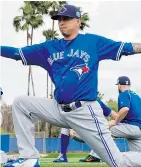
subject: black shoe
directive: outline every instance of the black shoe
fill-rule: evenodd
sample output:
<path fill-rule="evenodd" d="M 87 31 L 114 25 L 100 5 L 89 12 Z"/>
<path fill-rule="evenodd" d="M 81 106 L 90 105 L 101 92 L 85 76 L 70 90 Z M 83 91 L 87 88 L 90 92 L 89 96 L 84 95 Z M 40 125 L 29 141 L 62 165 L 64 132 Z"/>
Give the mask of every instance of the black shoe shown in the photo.
<path fill-rule="evenodd" d="M 81 159 L 78 161 L 83 162 L 100 162 L 100 159 L 96 157 L 89 155 L 84 159 Z"/>

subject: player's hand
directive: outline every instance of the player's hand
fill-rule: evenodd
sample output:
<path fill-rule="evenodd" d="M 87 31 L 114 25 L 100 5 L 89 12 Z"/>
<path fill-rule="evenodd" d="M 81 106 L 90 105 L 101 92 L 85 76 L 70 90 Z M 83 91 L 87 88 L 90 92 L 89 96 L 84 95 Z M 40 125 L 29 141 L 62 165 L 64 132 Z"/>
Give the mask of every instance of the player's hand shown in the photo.
<path fill-rule="evenodd" d="M 109 128 L 111 128 L 111 127 L 116 125 L 116 121 L 115 120 L 111 120 L 110 122 L 109 120 Z"/>
<path fill-rule="evenodd" d="M 70 129 L 70 137 L 72 138 L 76 137 L 76 132 L 72 129 Z"/>

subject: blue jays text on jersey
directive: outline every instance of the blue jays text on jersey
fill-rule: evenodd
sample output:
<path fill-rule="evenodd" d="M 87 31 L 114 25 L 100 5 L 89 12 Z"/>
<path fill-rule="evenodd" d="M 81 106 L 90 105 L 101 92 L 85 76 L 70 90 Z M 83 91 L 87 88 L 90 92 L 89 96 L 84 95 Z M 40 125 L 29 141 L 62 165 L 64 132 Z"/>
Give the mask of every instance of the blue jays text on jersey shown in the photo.
<path fill-rule="evenodd" d="M 124 107 L 130 108 L 129 109 L 128 114 L 126 116 L 121 122 L 126 123 L 133 125 L 138 126 L 141 128 L 141 98 L 134 92 L 130 90 L 126 90 L 126 91 L 120 93 L 118 99 L 118 110 L 119 110 Z"/>
<path fill-rule="evenodd" d="M 24 65 L 36 65 L 42 67 L 47 70 L 55 86 L 54 96 L 58 103 L 70 103 L 74 101 L 93 101 L 97 99 L 98 71 L 99 61 L 106 59 L 119 60 L 122 55 L 129 55 L 133 53 L 132 43 L 115 42 L 115 41 L 108 39 L 104 37 L 92 34 L 78 34 L 76 38 L 68 42 L 63 39 L 57 40 L 46 41 L 43 43 L 24 47 L 19 49 L 15 48 L 7 47 L 2 47 L 2 56 L 9 57 L 16 59 L 16 60 L 21 59 Z M 21 58 L 18 57 L 20 54 Z"/>
<path fill-rule="evenodd" d="M 89 61 L 90 57 L 87 53 L 82 50 L 79 50 L 79 49 L 75 51 L 76 50 L 72 49 L 69 51 L 71 52 L 66 55 L 69 57 L 75 57 L 75 56 L 84 60 L 85 64 L 86 63 Z M 55 61 L 56 61 L 60 59 L 64 59 L 64 51 L 60 51 L 62 52 L 53 53 L 52 56 L 50 56 L 47 60 L 51 66 Z"/>

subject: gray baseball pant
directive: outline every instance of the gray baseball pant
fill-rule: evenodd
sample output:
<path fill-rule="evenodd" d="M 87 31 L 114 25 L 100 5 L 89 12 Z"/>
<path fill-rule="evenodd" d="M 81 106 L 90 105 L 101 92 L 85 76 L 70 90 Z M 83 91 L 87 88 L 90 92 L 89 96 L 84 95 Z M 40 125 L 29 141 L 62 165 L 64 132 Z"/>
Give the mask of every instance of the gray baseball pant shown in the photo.
<path fill-rule="evenodd" d="M 117 147 L 111 136 L 111 133 L 109 129 L 108 123 L 103 114 L 103 112 L 98 102 L 94 101 L 90 101 L 82 102 L 82 106 L 70 112 L 64 112 L 61 107 L 55 100 L 51 99 L 31 97 L 20 97 L 14 100 L 12 113 L 14 125 L 16 134 L 18 147 L 19 149 L 20 157 L 27 158 L 39 158 L 39 153 L 35 147 L 34 130 L 34 119 L 38 119 L 46 121 L 54 125 L 66 128 L 71 128 L 75 130 L 78 134 L 90 147 L 94 149 L 97 154 L 101 157 L 101 159 L 112 167 L 141 167 L 141 153 L 137 152 L 133 152 L 121 153 Z"/>
<path fill-rule="evenodd" d="M 141 152 L 141 130 L 138 126 L 132 125 L 125 123 L 119 123 L 118 125 L 114 126 L 110 129 L 111 131 L 112 136 L 115 137 L 122 137 L 127 139 L 128 141 L 129 146 L 131 151 Z"/>

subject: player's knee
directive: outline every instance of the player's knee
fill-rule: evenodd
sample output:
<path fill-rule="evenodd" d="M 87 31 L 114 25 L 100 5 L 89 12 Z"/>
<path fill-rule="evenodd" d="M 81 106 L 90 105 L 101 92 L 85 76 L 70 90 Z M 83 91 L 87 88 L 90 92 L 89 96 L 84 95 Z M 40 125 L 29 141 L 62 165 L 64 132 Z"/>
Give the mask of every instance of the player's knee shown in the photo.
<path fill-rule="evenodd" d="M 114 126 L 110 128 L 111 134 L 112 136 L 116 137 L 116 126 Z"/>

